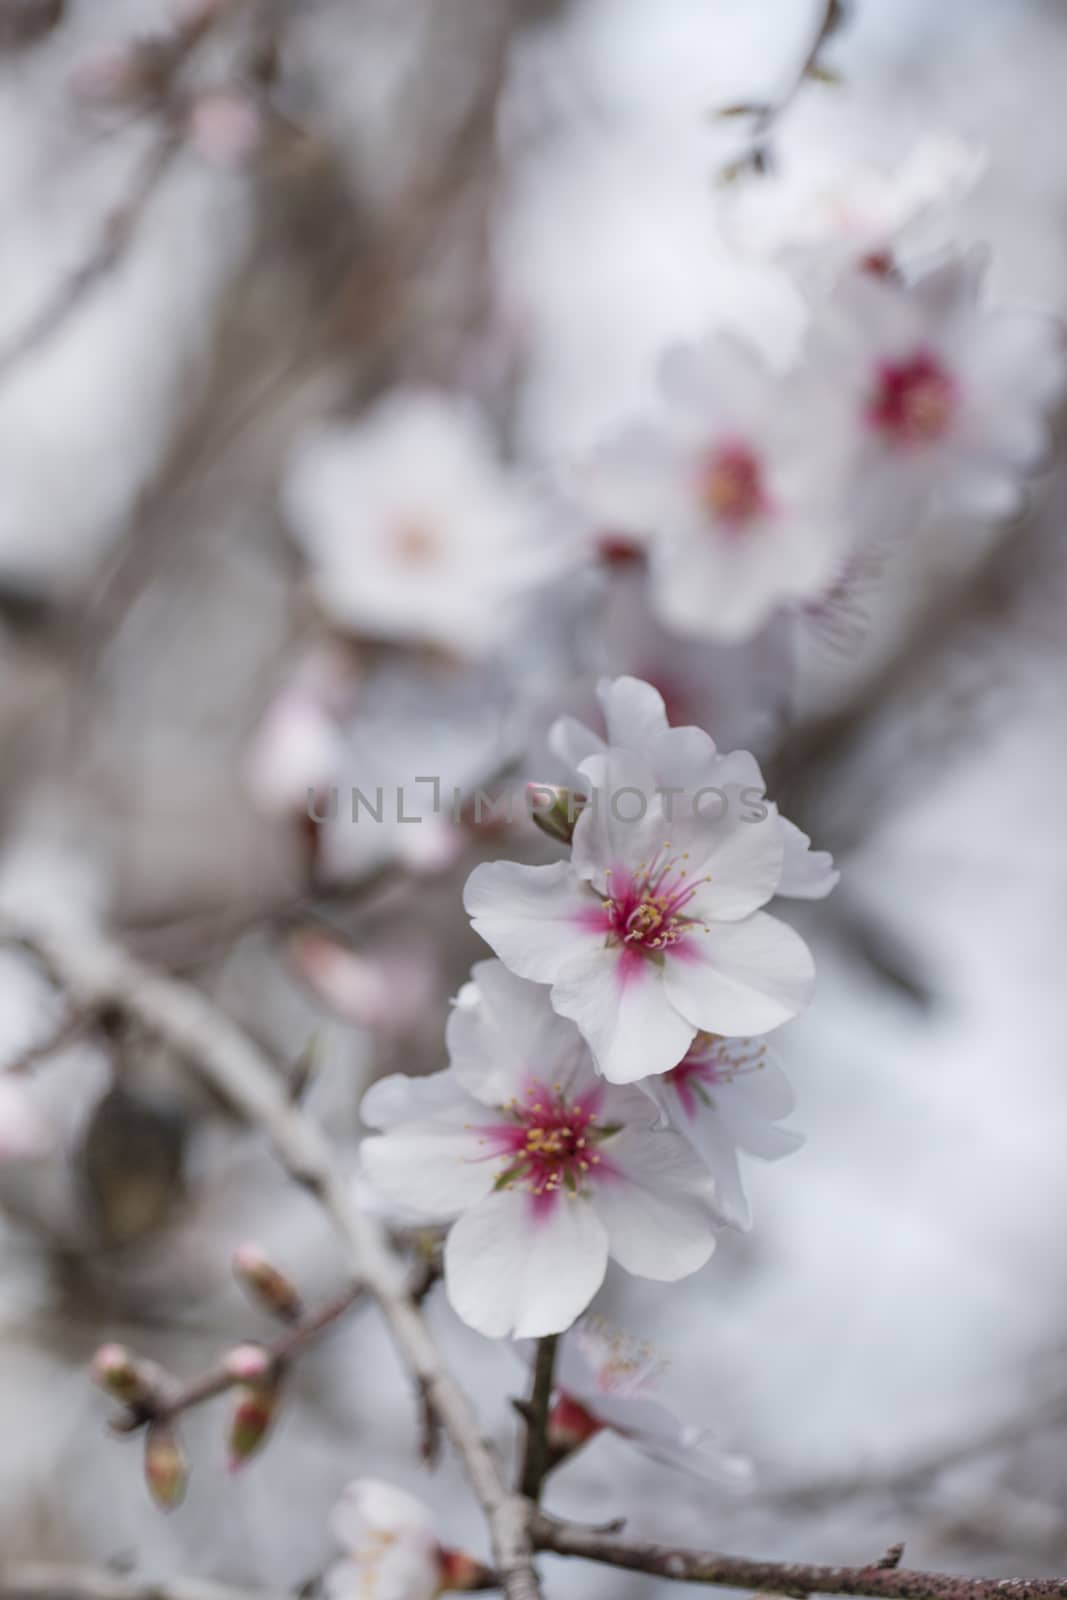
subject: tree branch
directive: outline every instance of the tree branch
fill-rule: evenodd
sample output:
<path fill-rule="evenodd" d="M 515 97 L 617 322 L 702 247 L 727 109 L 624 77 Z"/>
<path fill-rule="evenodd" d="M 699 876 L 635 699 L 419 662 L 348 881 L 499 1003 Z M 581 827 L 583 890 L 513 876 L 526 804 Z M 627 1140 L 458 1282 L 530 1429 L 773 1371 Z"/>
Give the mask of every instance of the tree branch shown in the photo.
<path fill-rule="evenodd" d="M 377 1221 L 358 1210 L 321 1129 L 288 1099 L 285 1085 L 268 1058 L 227 1015 L 195 988 L 145 969 L 102 934 L 88 928 L 52 927 L 39 922 L 8 927 L 8 938 L 34 955 L 76 1006 L 92 1011 L 117 1010 L 136 1019 L 147 1032 L 166 1044 L 251 1124 L 264 1132 L 289 1175 L 316 1197 L 343 1243 L 353 1273 L 379 1305 L 406 1364 L 432 1404 L 461 1459 L 487 1520 L 495 1564 L 508 1600 L 538 1600 L 540 1589 L 532 1563 L 528 1503 L 509 1489 L 494 1451 L 484 1437 L 469 1399 L 441 1361 L 420 1309 L 407 1289 L 404 1267 Z"/>
<path fill-rule="evenodd" d="M 882 1600 L 1066 1600 L 1067 1578 L 1031 1579 L 993 1579 L 914 1571 L 889 1564 L 890 1558 L 898 1559 L 897 1546 L 878 1561 L 862 1567 L 827 1566 L 760 1560 L 623 1539 L 612 1534 L 536 1515 L 532 1529 L 535 1548 L 673 1580 L 754 1591 L 802 1600 L 811 1594 L 878 1597 Z"/>

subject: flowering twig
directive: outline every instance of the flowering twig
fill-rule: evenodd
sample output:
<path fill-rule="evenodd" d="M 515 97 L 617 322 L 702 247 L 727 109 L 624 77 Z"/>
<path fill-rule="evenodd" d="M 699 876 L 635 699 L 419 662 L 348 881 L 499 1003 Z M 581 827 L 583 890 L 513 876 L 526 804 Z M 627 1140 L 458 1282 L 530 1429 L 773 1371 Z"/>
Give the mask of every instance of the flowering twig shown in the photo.
<path fill-rule="evenodd" d="M 1067 1578 L 1029 1579 L 994 1579 L 915 1571 L 896 1566 L 899 1556 L 896 1545 L 876 1562 L 860 1567 L 829 1566 L 761 1560 L 623 1539 L 616 1534 L 560 1521 L 538 1514 L 533 1523 L 535 1548 L 673 1580 L 787 1596 L 799 1600 L 811 1594 L 879 1597 L 883 1600 L 1066 1600 Z"/>
<path fill-rule="evenodd" d="M 527 1424 L 526 1441 L 520 1481 L 521 1492 L 536 1505 L 539 1499 L 548 1464 L 547 1428 L 558 1341 L 558 1335 L 542 1337 L 538 1342 L 529 1402 L 525 1412 Z"/>
<path fill-rule="evenodd" d="M 230 1018 L 195 988 L 145 969 L 105 936 L 92 930 L 50 927 L 39 923 L 7 929 L 9 940 L 32 952 L 76 1005 L 95 1011 L 111 1009 L 133 1016 L 148 1033 L 164 1042 L 250 1124 L 262 1130 L 288 1174 L 318 1201 L 343 1243 L 353 1273 L 379 1305 L 404 1360 L 434 1408 L 462 1460 L 487 1521 L 496 1568 L 508 1600 L 539 1600 L 540 1588 L 532 1563 L 528 1503 L 510 1490 L 496 1455 L 484 1437 L 470 1401 L 442 1362 L 418 1305 L 407 1287 L 404 1267 L 377 1221 L 357 1209 L 322 1130 L 290 1098 L 268 1057 Z"/>
<path fill-rule="evenodd" d="M 112 1431 L 121 1434 L 135 1433 L 151 1421 L 171 1421 L 184 1412 L 241 1384 L 246 1380 L 225 1359 L 201 1376 L 180 1387 L 169 1390 L 164 1386 L 132 1404 L 111 1423 Z M 327 1329 L 340 1319 L 359 1299 L 363 1292 L 362 1285 L 354 1283 L 326 1302 L 319 1309 L 262 1346 L 269 1368 L 275 1371 L 285 1368 Z"/>

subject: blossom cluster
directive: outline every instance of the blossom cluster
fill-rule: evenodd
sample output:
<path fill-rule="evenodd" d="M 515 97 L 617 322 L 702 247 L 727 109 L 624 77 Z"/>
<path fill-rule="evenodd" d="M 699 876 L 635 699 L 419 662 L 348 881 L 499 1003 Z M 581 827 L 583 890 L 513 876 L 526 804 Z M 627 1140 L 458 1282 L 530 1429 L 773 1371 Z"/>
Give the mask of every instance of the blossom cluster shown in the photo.
<path fill-rule="evenodd" d="M 601 684 L 606 740 L 569 718 L 554 725 L 551 743 L 573 767 L 575 786 L 634 790 L 642 800 L 640 817 L 626 821 L 611 806 L 587 807 L 576 820 L 567 858 L 541 867 L 503 861 L 481 863 L 468 878 L 464 906 L 497 959 L 478 962 L 452 1008 L 446 1035 L 450 1066 L 425 1079 L 394 1075 L 374 1085 L 363 1100 L 363 1120 L 378 1134 L 363 1145 L 365 1175 L 391 1205 L 451 1225 L 444 1253 L 448 1295 L 459 1316 L 486 1336 L 540 1337 L 569 1327 L 594 1298 L 611 1259 L 636 1276 L 671 1282 L 697 1271 L 713 1253 L 716 1224 L 748 1225 L 737 1150 L 774 1158 L 796 1147 L 796 1136 L 778 1125 L 792 1105 L 789 1087 L 762 1037 L 803 1010 L 813 992 L 814 970 L 809 948 L 789 926 L 763 909 L 775 896 L 827 894 L 837 879 L 833 864 L 768 802 L 755 811 L 737 804 L 665 819 L 664 796 L 713 787 L 728 795 L 764 789 L 759 767 L 748 753 L 723 754 L 702 729 L 670 727 L 662 697 L 646 682 L 624 678 Z"/>

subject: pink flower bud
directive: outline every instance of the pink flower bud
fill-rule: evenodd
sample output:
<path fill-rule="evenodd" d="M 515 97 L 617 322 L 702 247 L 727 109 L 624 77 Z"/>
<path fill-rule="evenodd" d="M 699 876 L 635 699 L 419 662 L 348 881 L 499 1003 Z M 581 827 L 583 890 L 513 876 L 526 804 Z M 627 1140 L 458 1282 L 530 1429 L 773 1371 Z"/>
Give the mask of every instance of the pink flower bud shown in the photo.
<path fill-rule="evenodd" d="M 161 1509 L 170 1510 L 180 1505 L 185 1495 L 188 1479 L 188 1465 L 174 1426 L 167 1422 L 152 1422 L 146 1432 L 144 1466 L 146 1483 L 154 1501 Z"/>
<path fill-rule="evenodd" d="M 603 1424 L 576 1400 L 562 1392 L 550 1411 L 546 1435 L 551 1454 L 558 1459 L 573 1452 L 603 1429 Z"/>
<path fill-rule="evenodd" d="M 550 838 L 568 845 L 572 842 L 575 827 L 578 819 L 587 802 L 586 797 L 564 787 L 530 782 L 527 786 L 527 802 L 532 820 Z"/>
<path fill-rule="evenodd" d="M 228 1432 L 229 1466 L 231 1471 L 235 1471 L 263 1445 L 275 1417 L 280 1391 L 278 1384 L 258 1384 L 241 1391 L 232 1415 Z"/>
<path fill-rule="evenodd" d="M 143 1370 L 127 1348 L 115 1343 L 107 1343 L 97 1350 L 90 1364 L 89 1373 L 92 1381 L 110 1395 L 128 1405 L 134 1405 L 148 1397 L 149 1387 Z"/>
<path fill-rule="evenodd" d="M 254 1301 L 264 1309 L 286 1322 L 295 1322 L 301 1317 L 303 1310 L 302 1302 L 294 1285 L 269 1260 L 259 1245 L 249 1242 L 239 1247 L 233 1258 L 233 1268 L 238 1281 Z"/>
<path fill-rule="evenodd" d="M 385 1036 L 398 1037 L 415 1031 L 437 1000 L 438 980 L 437 967 L 428 949 L 390 947 L 367 955 L 352 951 L 338 940 L 310 928 L 297 932 L 289 942 L 288 951 L 298 972 L 320 1000 L 343 1018 Z"/>
<path fill-rule="evenodd" d="M 274 1364 L 268 1351 L 260 1344 L 246 1343 L 233 1348 L 226 1356 L 223 1363 L 226 1371 L 230 1376 L 244 1383 L 254 1383 L 268 1378 L 273 1370 Z"/>
<path fill-rule="evenodd" d="M 441 1547 L 438 1552 L 438 1561 L 440 1576 L 440 1590 L 445 1591 L 481 1591 L 492 1585 L 492 1575 L 488 1567 L 464 1551 Z"/>

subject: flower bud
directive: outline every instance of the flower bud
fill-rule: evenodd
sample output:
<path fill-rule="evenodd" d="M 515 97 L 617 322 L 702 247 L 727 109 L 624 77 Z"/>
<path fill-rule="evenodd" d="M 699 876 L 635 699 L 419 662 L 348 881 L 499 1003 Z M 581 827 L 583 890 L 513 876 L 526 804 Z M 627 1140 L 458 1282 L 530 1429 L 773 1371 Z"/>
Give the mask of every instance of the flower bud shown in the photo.
<path fill-rule="evenodd" d="M 281 1387 L 277 1383 L 267 1382 L 244 1387 L 240 1392 L 231 1419 L 228 1434 L 229 1468 L 234 1472 L 262 1446 L 275 1417 Z"/>
<path fill-rule="evenodd" d="M 546 1440 L 552 1461 L 557 1462 L 575 1451 L 602 1430 L 603 1424 L 576 1400 L 565 1393 L 560 1393 L 549 1414 L 546 1432 Z"/>
<path fill-rule="evenodd" d="M 492 1586 L 492 1573 L 488 1567 L 464 1551 L 440 1547 L 438 1553 L 441 1591 L 480 1591 Z"/>
<path fill-rule="evenodd" d="M 188 1479 L 188 1467 L 186 1458 L 173 1425 L 165 1421 L 158 1421 L 150 1424 L 146 1432 L 144 1465 L 146 1484 L 154 1500 L 161 1509 L 170 1510 L 180 1505 L 185 1495 Z"/>
<path fill-rule="evenodd" d="M 571 842 L 577 820 L 587 803 L 587 798 L 565 787 L 530 782 L 526 788 L 527 802 L 532 820 L 549 837 L 568 846 Z"/>
<path fill-rule="evenodd" d="M 260 1344 L 246 1343 L 235 1347 L 225 1356 L 223 1364 L 228 1375 L 242 1383 L 253 1384 L 268 1379 L 274 1367 L 274 1362 L 269 1352 Z"/>
<path fill-rule="evenodd" d="M 149 1398 L 150 1386 L 144 1369 L 127 1348 L 116 1343 L 107 1343 L 98 1348 L 88 1369 L 92 1381 L 115 1399 L 132 1406 Z"/>
<path fill-rule="evenodd" d="M 297 1322 L 303 1314 L 303 1306 L 296 1288 L 270 1261 L 258 1245 L 250 1242 L 239 1247 L 233 1258 L 233 1268 L 238 1281 L 254 1301 L 264 1309 L 286 1322 Z"/>

